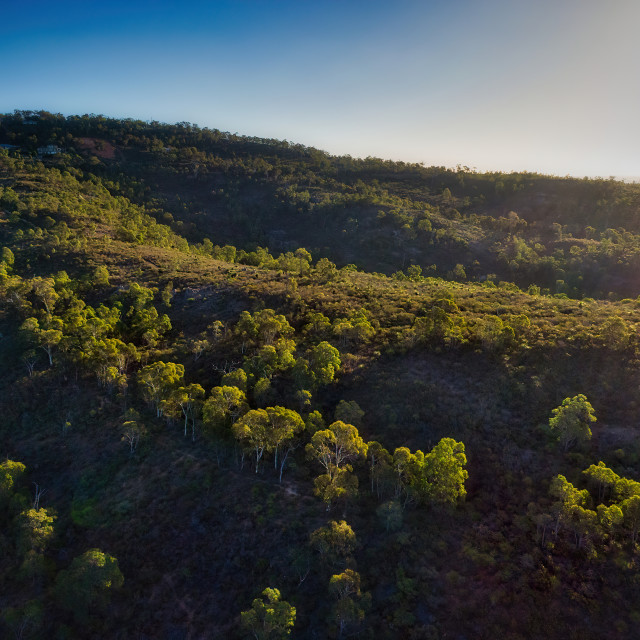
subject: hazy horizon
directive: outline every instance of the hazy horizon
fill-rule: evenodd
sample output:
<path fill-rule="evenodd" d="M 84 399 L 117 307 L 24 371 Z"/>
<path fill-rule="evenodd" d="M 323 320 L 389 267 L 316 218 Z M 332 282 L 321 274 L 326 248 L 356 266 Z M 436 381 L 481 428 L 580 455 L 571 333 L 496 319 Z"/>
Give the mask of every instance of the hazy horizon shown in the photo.
<path fill-rule="evenodd" d="M 100 6 L 65 0 L 55 6 L 36 0 L 27 13 L 18 2 L 6 7 L 1 51 L 9 62 L 0 71 L 2 86 L 11 88 L 0 97 L 0 112 L 28 109 L 75 114 L 89 113 L 166 122 L 188 121 L 201 126 L 252 136 L 285 139 L 337 155 L 368 156 L 447 167 L 466 166 L 482 171 L 526 171 L 563 176 L 640 179 L 640 127 L 637 116 L 640 106 L 640 87 L 635 80 L 640 59 L 634 32 L 640 16 L 640 4 L 627 0 L 615 0 L 606 5 L 590 0 L 530 3 L 489 0 L 483 3 L 402 0 L 392 6 L 379 1 L 297 3 L 292 1 L 241 0 L 180 5 L 170 2 L 115 2 Z"/>

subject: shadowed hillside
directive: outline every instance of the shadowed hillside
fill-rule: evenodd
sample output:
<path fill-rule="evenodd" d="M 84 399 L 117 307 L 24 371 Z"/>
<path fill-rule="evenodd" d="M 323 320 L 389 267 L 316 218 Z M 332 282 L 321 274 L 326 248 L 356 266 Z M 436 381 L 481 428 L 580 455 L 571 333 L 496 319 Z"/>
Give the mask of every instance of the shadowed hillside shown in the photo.
<path fill-rule="evenodd" d="M 530 174 L 493 174 L 338 156 L 289 143 L 236 136 L 183 123 L 176 125 L 20 112 L 0 118 L 0 175 L 0 516 L 0 622 L 3 635 L 25 638 L 345 638 L 633 638 L 640 606 L 637 579 L 640 490 L 637 420 L 640 384 L 636 261 L 640 186 L 607 180 L 582 180 Z"/>

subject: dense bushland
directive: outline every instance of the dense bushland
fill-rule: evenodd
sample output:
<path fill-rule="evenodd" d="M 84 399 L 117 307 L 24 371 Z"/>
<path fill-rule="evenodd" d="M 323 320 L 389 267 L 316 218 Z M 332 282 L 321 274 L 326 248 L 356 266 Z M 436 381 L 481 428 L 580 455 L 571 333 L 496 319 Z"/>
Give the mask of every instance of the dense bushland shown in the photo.
<path fill-rule="evenodd" d="M 522 174 L 501 175 L 332 156 L 287 142 L 240 137 L 196 127 L 19 112 L 0 119 L 0 140 L 18 148 L 0 152 L 0 411 L 0 575 L 3 633 L 23 638 L 78 637 L 377 637 L 632 637 L 640 605 L 637 580 L 640 479 L 636 428 L 640 383 L 638 324 L 640 315 L 635 279 L 638 185 Z M 59 145 L 55 155 L 37 154 L 44 144 Z"/>

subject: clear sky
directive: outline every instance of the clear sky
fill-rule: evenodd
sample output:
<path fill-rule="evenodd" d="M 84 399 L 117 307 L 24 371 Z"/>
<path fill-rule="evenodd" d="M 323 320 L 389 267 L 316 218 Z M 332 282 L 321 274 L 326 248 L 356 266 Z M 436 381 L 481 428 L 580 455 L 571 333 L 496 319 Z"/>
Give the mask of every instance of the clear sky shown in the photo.
<path fill-rule="evenodd" d="M 3 0 L 0 15 L 0 113 L 21 109 L 42 109 L 67 115 L 91 113 L 173 123 L 183 121 L 241 134 L 285 139 L 339 154 L 371 156 L 449 166 L 465 165 L 482 170 L 528 170 L 563 175 L 640 176 L 640 0 L 194 0 L 190 2 L 95 0 Z"/>

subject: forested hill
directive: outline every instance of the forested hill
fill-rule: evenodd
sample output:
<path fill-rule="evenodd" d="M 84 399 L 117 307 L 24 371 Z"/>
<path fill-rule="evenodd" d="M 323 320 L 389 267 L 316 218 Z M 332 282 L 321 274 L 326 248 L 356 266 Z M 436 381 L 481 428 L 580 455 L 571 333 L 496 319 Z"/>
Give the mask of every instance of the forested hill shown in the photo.
<path fill-rule="evenodd" d="M 108 119 L 100 116 L 64 117 L 43 112 L 18 112 L 0 117 L 0 142 L 15 145 L 27 156 L 51 144 L 62 152 L 46 156 L 48 165 L 77 169 L 98 176 L 113 196 L 124 196 L 148 209 L 151 214 L 191 242 L 200 243 L 206 238 L 219 245 L 229 244 L 248 251 L 260 245 L 278 253 L 304 246 L 316 257 L 326 257 L 340 266 L 352 263 L 362 269 L 389 274 L 420 268 L 422 273 L 464 281 L 509 281 L 524 289 L 533 284 L 546 291 L 576 297 L 636 297 L 639 287 L 640 185 L 600 179 L 559 178 L 527 173 L 479 173 L 460 167 L 456 170 L 368 158 L 334 157 L 318 150 L 282 141 L 245 137 L 182 123 L 175 125 Z"/>
<path fill-rule="evenodd" d="M 88 116 L 66 118 L 44 112 L 18 112 L 0 117 L 0 485 L 0 636 L 23 638 L 315 638 L 429 639 L 635 638 L 640 611 L 640 450 L 637 427 L 640 404 L 640 305 L 635 263 L 639 236 L 640 186 L 608 180 L 584 180 L 528 174 L 492 174 L 337 156 L 285 142 L 236 136 L 187 124 L 170 125 Z"/>

